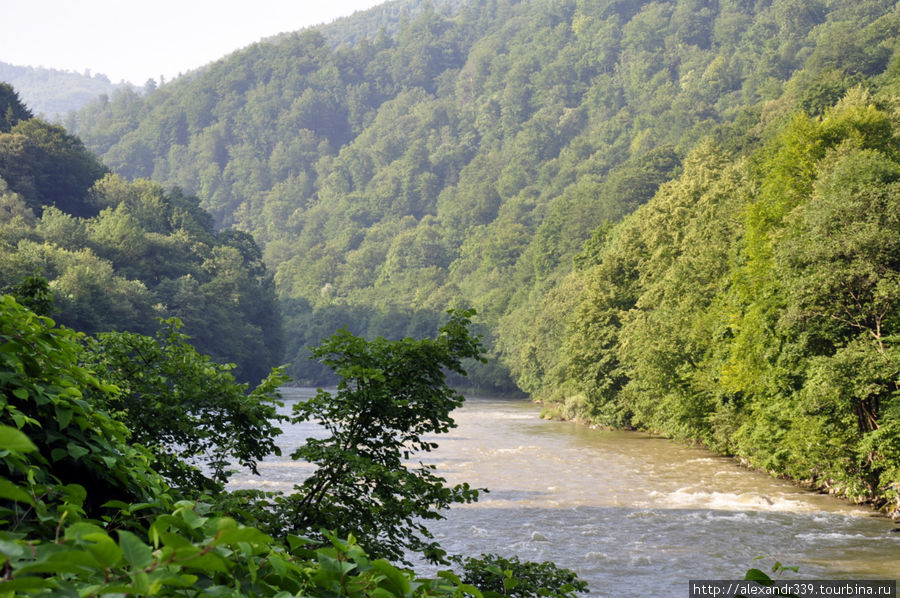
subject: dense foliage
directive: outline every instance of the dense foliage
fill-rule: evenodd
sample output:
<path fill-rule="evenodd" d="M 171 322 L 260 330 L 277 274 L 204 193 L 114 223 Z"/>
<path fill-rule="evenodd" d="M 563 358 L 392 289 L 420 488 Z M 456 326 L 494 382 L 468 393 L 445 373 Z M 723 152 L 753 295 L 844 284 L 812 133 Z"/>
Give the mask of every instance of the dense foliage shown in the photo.
<path fill-rule="evenodd" d="M 198 348 L 219 361 L 237 363 L 234 374 L 242 380 L 259 380 L 282 358 L 281 314 L 258 246 L 249 235 L 235 231 L 215 232 L 210 216 L 199 207 L 197 199 L 144 180 L 130 182 L 110 173 L 78 140 L 59 127 L 32 117 L 13 89 L 3 83 L 0 92 L 0 184 L 0 288 L 11 288 L 34 274 L 49 279 L 60 322 L 86 332 L 125 330 L 147 334 L 157 330 L 157 318 L 179 317 Z"/>
<path fill-rule="evenodd" d="M 118 389 L 117 393 L 99 398 L 97 402 L 126 425 L 131 432 L 131 441 L 150 448 L 154 455 L 153 467 L 165 477 L 168 483 L 187 496 L 222 490 L 235 466 L 244 467 L 257 474 L 256 463 L 271 454 L 281 454 L 275 441 L 279 432 L 278 423 L 288 418 L 277 413 L 277 388 L 288 380 L 277 369 L 249 393 L 248 384 L 237 384 L 228 365 L 222 365 L 199 353 L 178 330 L 182 323 L 174 319 L 166 322 L 155 338 L 127 332 L 104 332 L 87 341 L 87 352 L 82 358 L 84 364 Z"/>
<path fill-rule="evenodd" d="M 494 554 L 483 554 L 478 558 L 470 557 L 464 558 L 458 557 L 453 559 L 463 567 L 462 580 L 478 588 L 513 598 L 529 598 L 533 596 L 544 596 L 556 598 L 575 598 L 577 593 L 585 593 L 589 590 L 587 584 L 579 579 L 572 571 L 558 568 L 551 563 L 522 562 L 516 557 L 507 558 Z"/>
<path fill-rule="evenodd" d="M 442 480 L 425 469 L 411 474 L 392 456 L 410 449 L 402 444 L 421 431 L 438 432 L 453 424 L 448 412 L 461 400 L 444 385 L 441 366 L 459 369 L 462 356 L 478 356 L 478 341 L 468 335 L 468 314 L 454 315 L 436 340 L 368 343 L 339 334 L 320 351 L 349 378 L 335 410 L 318 403 L 298 418 L 318 412 L 334 435 L 331 441 L 314 443 L 305 456 L 329 450 L 357 460 L 348 470 L 378 467 L 377 497 L 397 519 L 374 517 L 386 527 L 371 531 L 365 518 L 373 499 L 348 493 L 361 479 L 341 480 L 348 467 L 323 459 L 310 487 L 297 488 L 315 494 L 311 502 L 295 496 L 290 505 L 312 504 L 314 513 L 302 512 L 302 521 L 284 520 L 285 532 L 274 536 L 222 513 L 222 506 L 236 503 L 214 483 L 192 489 L 169 487 L 167 480 L 180 481 L 204 472 L 192 468 L 192 460 L 215 442 L 225 442 L 194 416 L 225 422 L 231 440 L 217 449 L 253 469 L 278 430 L 258 419 L 270 415 L 277 376 L 250 393 L 186 344 L 174 329 L 156 339 L 130 334 L 105 334 L 95 342 L 19 305 L 11 295 L 0 295 L 0 558 L 0 594 L 4 596 L 290 596 L 485 596 L 507 596 L 506 590 L 483 592 L 446 570 L 433 579 L 423 579 L 380 558 L 369 557 L 351 536 L 345 541 L 314 526 L 327 523 L 385 538 L 387 548 L 410 542 L 421 525 L 410 523 L 439 492 Z M 346 399 L 358 399 L 365 393 L 383 413 L 393 414 L 395 440 L 379 428 L 368 427 L 348 436 L 339 424 L 373 415 L 373 405 L 361 405 L 356 413 Z M 547 581 L 515 576 L 539 565 L 516 562 L 514 568 L 498 572 L 523 596 L 547 595 Z M 571 588 L 585 589 L 570 573 L 547 563 L 538 567 L 556 579 L 575 580 L 576 586 L 561 587 L 559 596 L 571 596 Z M 341 520 L 314 508 L 328 495 L 328 507 L 358 514 L 362 520 Z M 357 359 L 362 355 L 393 365 L 397 372 L 363 368 Z M 414 368 L 424 373 L 407 387 L 401 378 L 383 377 Z M 221 453 L 215 453 L 211 466 L 210 482 L 221 481 Z M 185 443 L 184 464 L 161 439 Z M 161 435 L 149 449 L 137 441 L 148 438 L 145 424 Z M 474 493 L 456 487 L 441 496 L 442 506 L 456 493 L 474 499 Z M 363 389 L 357 386 L 369 376 L 389 386 Z M 372 456 L 373 438 L 381 439 L 378 456 L 362 468 L 358 464 Z M 211 375 L 208 387 L 196 376 L 204 370 Z M 398 498 L 392 506 L 388 486 L 393 484 Z M 399 393 L 392 410 L 388 388 Z M 316 541 L 299 536 L 307 532 L 319 537 Z M 435 429 L 423 419 L 439 421 Z"/>
<path fill-rule="evenodd" d="M 0 296 L 0 377 L 2 388 L 0 471 L 0 559 L 3 565 L 0 592 L 5 596 L 25 595 L 70 596 L 121 593 L 136 595 L 274 595 L 280 591 L 319 587 L 319 592 L 329 591 L 332 583 L 350 583 L 369 588 L 410 580 L 410 576 L 382 564 L 375 571 L 393 570 L 392 581 L 380 583 L 359 548 L 335 541 L 335 547 L 307 557 L 297 550 L 304 544 L 296 538 L 282 545 L 261 532 L 210 512 L 206 506 L 177 502 L 164 481 L 151 467 L 152 453 L 139 445 L 130 445 L 130 431 L 106 411 L 97 399 L 117 397 L 118 390 L 78 363 L 83 352 L 80 335 L 68 329 L 56 328 L 52 322 L 18 305 L 11 296 Z M 328 558 L 355 561 L 355 567 L 339 567 L 334 580 L 316 564 Z M 352 576 L 342 575 L 356 568 Z"/>
<path fill-rule="evenodd" d="M 162 478 L 150 467 L 151 455 L 145 448 L 128 444 L 128 429 L 104 410 L 96 408 L 92 397 L 115 393 L 114 387 L 80 364 L 83 351 L 79 334 L 69 329 L 56 328 L 50 320 L 22 307 L 10 295 L 0 295 L 0 358 L 2 393 L 0 424 L 16 428 L 29 437 L 27 457 L 16 450 L 21 442 L 4 445 L 1 453 L 5 489 L 17 484 L 13 495 L 4 494 L 0 516 L 9 532 L 36 530 L 39 535 L 53 534 L 56 523 L 52 517 L 102 517 L 105 502 L 116 500 L 135 504 L 167 500 L 167 490 Z M 85 488 L 91 488 L 91 497 L 86 497 Z"/>
<path fill-rule="evenodd" d="M 875 498 L 894 512 L 900 507 L 900 353 L 897 345 L 900 310 L 898 281 L 900 172 L 899 117 L 894 97 L 881 100 L 858 88 L 819 118 L 801 114 L 787 121 L 750 159 L 738 158 L 711 144 L 696 149 L 685 162 L 684 172 L 608 235 L 598 252 L 583 258 L 584 268 L 570 275 L 565 307 L 551 305 L 560 299 L 549 295 L 543 313 L 555 320 L 554 346 L 560 348 L 555 380 L 542 379 L 535 391 L 560 400 L 559 412 L 609 425 L 631 425 L 705 443 L 716 450 L 738 455 L 750 464 L 862 500 Z"/>
<path fill-rule="evenodd" d="M 313 399 L 296 404 L 294 422 L 319 421 L 328 435 L 322 439 L 310 439 L 291 456 L 316 465 L 317 470 L 298 487 L 294 497 L 282 504 L 292 529 L 316 528 L 350 530 L 377 553 L 394 560 L 403 558 L 405 552 L 421 553 L 434 562 L 443 561 L 443 552 L 428 531 L 427 521 L 443 518 L 442 512 L 455 503 L 469 503 L 478 499 L 478 492 L 465 483 L 450 487 L 444 486 L 444 479 L 435 473 L 435 464 L 407 463 L 438 447 L 432 437 L 455 427 L 451 412 L 463 404 L 463 397 L 446 385 L 447 371 L 465 375 L 461 360 L 481 358 L 481 342 L 469 335 L 471 312 L 456 313 L 439 331 L 438 339 L 388 341 L 380 337 L 371 342 L 343 331 L 327 339 L 313 351 L 316 358 L 335 371 L 341 380 L 334 394 L 320 390 Z"/>

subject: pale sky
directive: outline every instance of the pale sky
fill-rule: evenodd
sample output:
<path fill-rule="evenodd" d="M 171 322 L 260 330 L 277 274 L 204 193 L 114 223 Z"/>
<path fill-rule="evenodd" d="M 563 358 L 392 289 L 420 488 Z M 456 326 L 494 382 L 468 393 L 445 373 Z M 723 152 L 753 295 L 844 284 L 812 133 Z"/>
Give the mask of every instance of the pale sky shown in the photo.
<path fill-rule="evenodd" d="M 4 23 L 0 41 L 0 61 L 19 66 L 40 66 L 83 73 L 86 69 L 107 75 L 113 83 L 125 80 L 140 86 L 149 78 L 170 80 L 180 73 L 185 73 L 266 37 L 323 23 L 381 4 L 386 0 L 30 0 L 0 0 L 0 10 Z"/>

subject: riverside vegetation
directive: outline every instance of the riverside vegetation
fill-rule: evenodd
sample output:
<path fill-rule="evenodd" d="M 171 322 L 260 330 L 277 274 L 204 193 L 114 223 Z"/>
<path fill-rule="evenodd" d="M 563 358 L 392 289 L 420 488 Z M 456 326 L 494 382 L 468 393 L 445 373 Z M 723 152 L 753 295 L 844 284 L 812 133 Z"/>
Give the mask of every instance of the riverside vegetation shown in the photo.
<path fill-rule="evenodd" d="M 489 361 L 466 363 L 474 382 L 486 390 L 523 391 L 548 404 L 548 412 L 610 426 L 636 427 L 703 444 L 751 465 L 896 512 L 900 505 L 900 357 L 897 346 L 900 224 L 897 220 L 900 14 L 896 1 L 760 0 L 744 1 L 486 0 L 411 4 L 408 15 L 368 11 L 323 32 L 311 29 L 254 45 L 143 95 L 126 89 L 67 117 L 68 132 L 31 118 L 17 101 L 7 100 L 0 143 L 2 285 L 13 285 L 34 272 L 49 278 L 61 321 L 92 332 L 114 328 L 153 334 L 151 315 L 180 318 L 203 352 L 236 365 L 241 379 L 259 379 L 283 357 L 293 378 L 304 383 L 334 383 L 329 367 L 308 359 L 308 348 L 344 325 L 359 337 L 422 337 L 448 307 L 475 306 Z M 106 301 L 114 318 L 92 307 Z"/>
<path fill-rule="evenodd" d="M 575 575 L 550 563 L 520 563 L 485 554 L 427 580 L 395 564 L 417 553 L 436 563 L 450 564 L 423 524 L 453 503 L 477 500 L 478 490 L 462 485 L 447 488 L 430 466 L 408 467 L 404 464 L 414 451 L 429 451 L 436 445 L 421 436 L 445 431 L 454 424 L 450 413 L 463 399 L 446 385 L 446 371 L 464 375 L 461 359 L 481 360 L 481 342 L 469 333 L 471 312 L 452 313 L 435 340 L 368 341 L 343 331 L 322 342 L 315 355 L 341 379 L 336 395 L 324 393 L 298 407 L 292 417 L 279 416 L 277 388 L 289 379 L 277 368 L 254 387 L 237 379 L 258 376 L 280 338 L 270 284 L 253 238 L 238 232 L 216 232 L 195 199 L 146 181 L 127 182 L 109 173 L 76 139 L 58 127 L 33 118 L 10 87 L 2 83 L 4 147 L 2 207 L 4 293 L 0 301 L 0 596 L 448 596 L 573 596 L 587 588 Z M 254 472 L 261 458 L 280 451 L 275 441 L 281 421 L 322 420 L 333 435 L 324 440 L 311 440 L 293 455 L 319 466 L 292 494 L 226 491 L 224 486 L 236 465 Z M 223 353 L 240 360 L 244 367 L 219 363 L 188 343 L 185 326 Z M 50 314 L 93 334 L 56 325 Z"/>
<path fill-rule="evenodd" d="M 94 340 L 32 312 L 7 294 L 0 297 L 0 374 L 3 390 L 0 423 L 0 511 L 0 596 L 373 596 L 573 596 L 587 587 L 570 573 L 545 562 L 539 570 L 548 574 L 538 579 L 530 571 L 538 564 L 474 559 L 462 563 L 462 577 L 448 570 L 429 580 L 364 552 L 356 538 L 396 562 L 407 548 L 444 561 L 419 518 L 432 519 L 451 503 L 476 500 L 478 492 L 463 485 L 449 488 L 425 464 L 411 469 L 402 464 L 411 449 L 430 450 L 435 443 L 420 440 L 421 434 L 441 432 L 454 424 L 449 414 L 463 399 L 445 385 L 443 367 L 461 372 L 460 358 L 479 356 L 479 342 L 469 335 L 469 313 L 453 314 L 434 340 L 368 341 L 339 332 L 317 350 L 343 379 L 334 398 L 324 393 L 295 409 L 294 422 L 319 417 L 333 436 L 308 443 L 294 455 L 320 465 L 314 474 L 288 496 L 224 492 L 228 462 L 251 467 L 273 450 L 278 420 L 276 387 L 285 380 L 277 369 L 250 393 L 224 369 L 198 354 L 170 327 L 158 340 L 129 333 L 106 333 Z M 30 297 L 47 303 L 47 286 L 34 283 Z M 154 427 L 149 446 L 140 443 L 147 425 Z M 175 455 L 166 441 L 177 442 L 183 448 Z M 484 591 L 464 581 L 472 576 Z M 326 528 L 340 529 L 343 540 Z"/>

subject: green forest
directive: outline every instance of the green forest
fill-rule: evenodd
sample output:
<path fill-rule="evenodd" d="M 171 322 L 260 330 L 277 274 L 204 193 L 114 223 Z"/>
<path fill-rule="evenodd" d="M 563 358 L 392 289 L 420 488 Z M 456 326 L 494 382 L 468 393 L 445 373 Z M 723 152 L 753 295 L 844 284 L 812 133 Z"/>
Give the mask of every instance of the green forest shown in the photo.
<path fill-rule="evenodd" d="M 281 361 L 283 334 L 278 301 L 259 248 L 249 234 L 235 230 L 217 230 L 209 214 L 199 206 L 199 199 L 148 180 L 129 181 L 113 173 L 64 128 L 32 117 L 9 84 L 0 84 L 0 100 L 5 118 L 0 120 L 0 288 L 13 289 L 29 276 L 48 278 L 56 302 L 55 318 L 62 324 L 89 333 L 120 329 L 151 335 L 158 327 L 157 319 L 179 317 L 198 349 L 219 361 L 235 363 L 238 379 L 258 381 Z"/>
<path fill-rule="evenodd" d="M 710 446 L 759 467 L 857 498 L 898 504 L 897 356 L 894 349 L 897 252 L 893 245 L 897 162 L 898 14 L 895 2 L 722 1 L 680 0 L 661 2 L 489 1 L 422 5 L 385 24 L 384 13 L 362 13 L 326 35 L 311 29 L 249 47 L 142 97 L 127 90 L 69 115 L 67 125 L 114 172 L 130 181 L 146 178 L 197 197 L 220 230 L 242 230 L 255 238 L 282 308 L 287 372 L 302 384 L 330 383 L 328 370 L 308 359 L 308 348 L 341 326 L 366 337 L 422 336 L 447 308 L 475 307 L 490 360 L 470 365 L 471 383 L 488 392 L 523 392 L 547 404 L 547 412 L 605 425 L 637 427 Z M 373 18 L 381 33 L 361 40 L 356 31 L 371 31 Z"/>
<path fill-rule="evenodd" d="M 483 351 L 465 350 L 452 365 L 450 382 L 493 393 L 522 393 L 544 404 L 544 414 L 603 426 L 641 429 L 710 448 L 754 467 L 900 515 L 900 8 L 894 0 L 530 0 L 392 3 L 334 24 L 262 41 L 146 93 L 124 88 L 66 116 L 63 127 L 34 118 L 9 85 L 0 88 L 0 286 L 26 304 L 37 295 L 54 304 L 53 320 L 111 343 L 79 367 L 117 371 L 113 361 L 147 338 L 164 351 L 187 351 L 187 339 L 239 384 L 274 384 L 268 372 L 277 364 L 298 385 L 336 385 L 361 372 L 330 360 L 321 343 L 350 354 L 369 343 L 400 343 L 429 336 L 447 321 L 446 310 L 477 310 L 470 332 L 483 340 Z M 286 530 L 257 511 L 247 523 L 276 536 Z M 158 453 L 158 467 L 180 465 Z M 331 522 L 340 532 L 353 515 Z"/>

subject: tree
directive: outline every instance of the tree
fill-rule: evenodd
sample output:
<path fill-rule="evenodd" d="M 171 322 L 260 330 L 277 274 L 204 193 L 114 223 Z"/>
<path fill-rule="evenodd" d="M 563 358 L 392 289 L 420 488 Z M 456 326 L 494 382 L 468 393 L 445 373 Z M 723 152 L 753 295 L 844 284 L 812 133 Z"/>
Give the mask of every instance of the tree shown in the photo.
<path fill-rule="evenodd" d="M 871 150 L 844 149 L 833 156 L 827 172 L 818 180 L 814 201 L 803 205 L 797 216 L 794 237 L 781 245 L 775 253 L 791 297 L 788 314 L 789 319 L 808 321 L 830 329 L 822 332 L 838 343 L 860 335 L 873 343 L 872 348 L 882 354 L 891 343 L 897 321 L 900 293 L 900 227 L 898 185 L 900 178 L 900 164 L 882 153 Z M 860 420 L 860 428 L 868 432 L 878 426 Z"/>
<path fill-rule="evenodd" d="M 29 228 L 34 225 L 35 218 L 33 210 L 29 208 L 24 200 L 21 196 L 10 189 L 6 181 L 0 176 L 0 224 L 7 224 L 18 220 L 20 224 L 27 225 Z"/>
<path fill-rule="evenodd" d="M 297 488 L 295 494 L 281 500 L 279 506 L 289 530 L 309 533 L 319 529 L 337 530 L 339 534 L 353 533 L 366 547 L 390 559 L 405 559 L 405 550 L 422 551 L 430 561 L 441 562 L 444 554 L 427 529 L 425 521 L 443 518 L 439 511 L 454 503 L 477 501 L 478 491 L 465 483 L 448 488 L 434 471 L 435 465 L 407 465 L 417 452 L 428 452 L 438 446 L 426 436 L 446 432 L 455 425 L 450 413 L 465 400 L 445 383 L 447 370 L 465 375 L 461 360 L 481 357 L 480 339 L 469 335 L 470 318 L 474 311 L 453 312 L 436 339 L 389 341 L 379 337 L 371 342 L 342 330 L 313 350 L 314 356 L 342 377 L 335 394 L 320 390 L 314 398 L 296 405 L 293 422 L 318 421 L 329 434 L 323 439 L 311 438 L 291 456 L 317 465 L 318 469 Z"/>
<path fill-rule="evenodd" d="M 0 516 L 10 529 L 47 531 L 51 538 L 56 525 L 47 523 L 47 513 L 80 515 L 97 518 L 108 511 L 104 504 L 113 500 L 136 502 L 161 500 L 168 491 L 161 479 L 149 466 L 150 454 L 144 447 L 127 445 L 128 429 L 90 399 L 114 392 L 114 388 L 81 364 L 83 353 L 79 332 L 56 327 L 50 318 L 37 315 L 21 305 L 10 295 L 0 296 L 0 426 L 13 426 L 28 436 L 36 449 L 28 465 L 9 458 L 6 444 L 0 454 L 0 475 L 26 487 L 31 499 L 12 505 L 7 494 L 0 496 Z M 84 489 L 77 491 L 75 484 L 91 488 L 91 494 L 85 500 Z"/>
<path fill-rule="evenodd" d="M 900 164 L 881 151 L 843 146 L 823 161 L 813 197 L 796 212 L 788 238 L 775 250 L 776 263 L 789 299 L 781 323 L 793 338 L 806 338 L 808 352 L 813 354 L 801 395 L 803 426 L 797 426 L 797 442 L 809 443 L 811 437 L 819 436 L 806 458 L 810 467 L 825 479 L 846 485 L 847 493 L 854 496 L 880 495 L 896 501 L 900 496 L 896 483 L 900 474 L 897 457 L 900 440 L 900 389 L 898 385 L 900 354 L 896 336 L 900 319 L 900 211 Z"/>
<path fill-rule="evenodd" d="M 71 214 L 82 216 L 93 215 L 96 211 L 88 200 L 88 192 L 93 183 L 105 175 L 108 169 L 85 147 L 80 139 L 67 133 L 61 126 L 49 124 L 36 118 L 19 121 L 11 130 L 10 135 L 13 139 L 20 135 L 26 138 L 24 156 L 29 160 L 28 169 L 34 185 L 34 196 L 24 196 L 33 208 L 38 209 L 45 205 L 54 205 Z M 13 182 L 8 179 L 11 187 Z M 15 155 L 8 158 L 15 159 Z"/>
<path fill-rule="evenodd" d="M 179 332 L 180 321 L 172 319 L 164 322 L 155 338 L 127 332 L 102 333 L 88 341 L 87 365 L 117 387 L 119 392 L 104 398 L 103 402 L 132 432 L 130 441 L 150 448 L 155 456 L 154 467 L 176 488 L 188 496 L 201 491 L 221 491 L 231 472 L 229 468 L 238 464 L 257 474 L 256 464 L 268 454 L 281 454 L 275 440 L 281 431 L 276 425 L 287 418 L 277 414 L 278 399 L 277 387 L 288 380 L 277 369 L 250 393 L 247 384 L 238 384 L 230 372 L 233 366 L 216 363 L 187 343 L 187 337 Z"/>
<path fill-rule="evenodd" d="M 454 557 L 452 560 L 463 567 L 462 580 L 486 592 L 494 592 L 499 596 L 514 598 L 535 598 L 539 597 L 562 598 L 574 598 L 577 593 L 588 593 L 588 584 L 578 579 L 575 573 L 567 569 L 558 568 L 553 562 L 521 562 L 517 557 L 505 558 L 496 554 L 483 554 L 478 558 L 469 558 Z"/>
<path fill-rule="evenodd" d="M 22 120 L 27 120 L 33 117 L 31 113 L 21 100 L 14 88 L 8 83 L 0 82 L 0 133 L 8 133 L 12 127 Z"/>
<path fill-rule="evenodd" d="M 12 295 L 18 303 L 40 316 L 50 317 L 54 308 L 54 303 L 53 296 L 46 279 L 36 276 L 28 276 L 23 279 L 17 284 L 8 286 L 0 289 L 0 293 Z"/>

